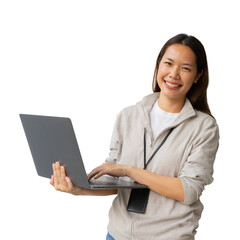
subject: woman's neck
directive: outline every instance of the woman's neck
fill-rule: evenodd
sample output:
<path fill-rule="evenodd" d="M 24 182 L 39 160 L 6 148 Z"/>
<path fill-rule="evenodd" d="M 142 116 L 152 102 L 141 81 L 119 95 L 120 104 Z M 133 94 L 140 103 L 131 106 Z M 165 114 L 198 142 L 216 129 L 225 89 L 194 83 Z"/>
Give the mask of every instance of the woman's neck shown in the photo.
<path fill-rule="evenodd" d="M 185 101 L 185 99 L 180 100 L 178 99 L 171 99 L 167 97 L 163 94 L 162 95 L 160 91 L 160 94 L 158 100 L 158 106 L 163 110 L 167 112 L 174 113 L 179 113 L 182 109 L 184 105 Z"/>

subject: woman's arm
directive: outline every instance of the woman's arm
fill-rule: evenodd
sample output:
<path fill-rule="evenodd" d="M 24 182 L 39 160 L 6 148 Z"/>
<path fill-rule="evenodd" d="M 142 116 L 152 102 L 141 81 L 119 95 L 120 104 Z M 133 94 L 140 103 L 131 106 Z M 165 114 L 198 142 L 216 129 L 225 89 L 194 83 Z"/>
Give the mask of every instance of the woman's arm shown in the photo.
<path fill-rule="evenodd" d="M 116 177 L 122 177 L 126 176 L 132 179 L 141 184 L 147 185 L 150 189 L 166 197 L 183 202 L 184 200 L 184 191 L 181 180 L 179 178 L 171 177 L 164 176 L 153 173 L 143 169 L 128 165 L 114 164 L 109 163 L 105 163 L 100 166 L 92 170 L 92 171 L 88 176 L 90 180 L 93 176 L 96 179 L 105 174 L 107 174 Z"/>
<path fill-rule="evenodd" d="M 179 178 L 164 176 L 149 172 L 149 171 L 135 167 L 129 165 L 128 176 L 129 177 L 133 179 L 137 182 L 148 186 L 149 188 L 157 193 L 169 198 L 183 202 L 184 202 L 184 191 L 181 180 Z"/>
<path fill-rule="evenodd" d="M 101 196 L 105 196 L 110 195 L 117 194 L 117 189 L 96 190 L 82 188 L 73 185 L 69 177 L 67 177 L 65 173 L 65 169 L 62 165 L 61 167 L 58 161 L 57 163 L 53 164 L 53 174 L 51 178 L 50 183 L 57 191 L 60 191 L 73 194 L 74 195 L 84 195 Z"/>

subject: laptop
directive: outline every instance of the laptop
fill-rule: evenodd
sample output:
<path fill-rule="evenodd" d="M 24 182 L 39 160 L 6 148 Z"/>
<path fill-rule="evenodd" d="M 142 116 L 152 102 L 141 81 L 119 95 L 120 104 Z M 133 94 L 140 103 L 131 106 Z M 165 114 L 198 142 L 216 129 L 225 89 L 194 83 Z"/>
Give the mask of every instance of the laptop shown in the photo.
<path fill-rule="evenodd" d="M 105 175 L 97 179 L 88 180 L 84 165 L 78 145 L 71 120 L 68 118 L 61 117 L 43 116 L 36 115 L 20 114 L 20 117 L 28 143 L 36 169 L 39 176 L 50 178 L 53 173 L 52 168 L 52 164 L 59 161 L 61 165 L 64 165 L 66 171 L 66 175 L 69 176 L 73 184 L 77 186 L 89 189 L 108 189 L 131 188 L 147 188 L 147 186 L 119 178 L 108 176 L 110 175 Z"/>

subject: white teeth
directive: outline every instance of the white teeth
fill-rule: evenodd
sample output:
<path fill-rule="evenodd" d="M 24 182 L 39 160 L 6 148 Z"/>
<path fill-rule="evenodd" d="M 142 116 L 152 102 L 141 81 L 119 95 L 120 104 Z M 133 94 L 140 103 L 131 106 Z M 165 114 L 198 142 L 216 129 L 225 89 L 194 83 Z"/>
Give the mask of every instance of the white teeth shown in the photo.
<path fill-rule="evenodd" d="M 181 85 L 178 85 L 172 84 L 166 81 L 165 81 L 167 85 L 171 86 L 172 87 L 179 87 Z"/>

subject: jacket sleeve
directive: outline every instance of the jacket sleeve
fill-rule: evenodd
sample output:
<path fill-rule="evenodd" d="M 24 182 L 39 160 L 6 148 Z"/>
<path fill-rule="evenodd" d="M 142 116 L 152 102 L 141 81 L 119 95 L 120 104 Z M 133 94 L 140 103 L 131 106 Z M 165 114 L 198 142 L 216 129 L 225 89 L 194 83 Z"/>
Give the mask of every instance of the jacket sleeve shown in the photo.
<path fill-rule="evenodd" d="M 112 135 L 110 143 L 110 150 L 109 157 L 104 161 L 111 163 L 117 163 L 117 160 L 120 159 L 121 151 L 121 141 L 120 143 L 121 135 L 121 120 L 120 113 L 119 113 L 116 119 Z"/>
<path fill-rule="evenodd" d="M 197 201 L 201 195 L 204 189 L 204 186 L 209 184 L 213 182 L 213 166 L 215 158 L 219 143 L 219 130 L 214 118 L 209 121 L 208 117 L 207 121 L 203 121 L 201 125 L 201 132 L 192 144 L 192 149 L 190 154 L 181 171 L 179 178 L 181 179 L 184 190 L 185 195 L 185 199 L 183 204 L 190 205 Z"/>

